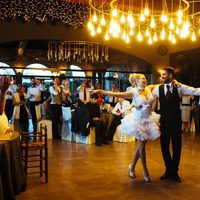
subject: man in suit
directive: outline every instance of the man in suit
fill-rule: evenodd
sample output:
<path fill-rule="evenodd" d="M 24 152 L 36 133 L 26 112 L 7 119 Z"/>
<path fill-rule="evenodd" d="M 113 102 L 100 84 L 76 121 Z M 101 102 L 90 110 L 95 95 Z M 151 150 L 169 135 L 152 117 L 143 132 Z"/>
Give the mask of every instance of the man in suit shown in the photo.
<path fill-rule="evenodd" d="M 195 88 L 181 84 L 176 85 L 174 81 L 174 69 L 170 67 L 167 67 L 162 69 L 161 76 L 162 81 L 163 80 L 164 84 L 159 85 L 155 87 L 153 91 L 153 95 L 159 99 L 160 105 L 160 109 L 159 111 L 161 115 L 160 124 L 161 122 L 161 135 L 160 139 L 163 158 L 165 163 L 166 170 L 164 174 L 160 178 L 160 180 L 164 180 L 169 178 L 173 178 L 176 182 L 180 183 L 181 179 L 178 174 L 180 158 L 181 156 L 182 136 L 181 123 L 182 125 L 181 119 L 180 100 L 183 95 L 200 95 L 200 88 Z M 171 156 L 169 145 L 170 147 L 170 139 L 172 142 L 172 146 L 173 152 Z"/>
<path fill-rule="evenodd" d="M 90 118 L 89 121 L 91 126 L 95 127 L 95 145 L 97 146 L 101 146 L 102 143 L 107 144 L 108 144 L 108 141 L 106 139 L 105 133 L 103 129 L 101 113 L 100 112 L 100 108 L 98 104 L 97 103 L 98 95 L 94 93 L 94 94 L 91 95 L 90 102 L 89 101 L 86 105 L 87 110 L 88 109 Z"/>

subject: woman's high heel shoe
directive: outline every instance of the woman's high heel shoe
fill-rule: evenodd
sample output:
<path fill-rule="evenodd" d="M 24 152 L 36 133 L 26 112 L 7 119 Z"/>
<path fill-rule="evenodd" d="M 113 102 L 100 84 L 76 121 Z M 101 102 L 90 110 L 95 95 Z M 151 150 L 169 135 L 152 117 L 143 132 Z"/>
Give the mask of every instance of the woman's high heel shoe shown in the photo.
<path fill-rule="evenodd" d="M 132 178 L 136 178 L 135 170 L 134 172 L 132 169 L 132 165 L 130 163 L 129 168 L 129 176 Z"/>
<path fill-rule="evenodd" d="M 151 183 L 151 181 L 152 181 L 150 176 L 146 177 L 145 175 L 144 178 L 144 182 L 147 183 Z"/>

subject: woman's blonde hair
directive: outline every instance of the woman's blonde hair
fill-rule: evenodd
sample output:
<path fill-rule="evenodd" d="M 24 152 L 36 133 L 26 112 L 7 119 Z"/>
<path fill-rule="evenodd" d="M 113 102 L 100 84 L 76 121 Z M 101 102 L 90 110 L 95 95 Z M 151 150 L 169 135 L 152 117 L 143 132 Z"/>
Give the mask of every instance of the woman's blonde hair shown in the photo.
<path fill-rule="evenodd" d="M 133 73 L 129 75 L 129 81 L 132 86 L 135 87 L 137 86 L 137 80 L 140 79 L 142 74 Z"/>

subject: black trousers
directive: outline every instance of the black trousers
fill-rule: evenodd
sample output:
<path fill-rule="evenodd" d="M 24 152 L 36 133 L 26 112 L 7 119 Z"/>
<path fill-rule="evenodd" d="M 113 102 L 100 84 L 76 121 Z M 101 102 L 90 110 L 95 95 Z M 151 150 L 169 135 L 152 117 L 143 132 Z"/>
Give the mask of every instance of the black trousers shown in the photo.
<path fill-rule="evenodd" d="M 116 130 L 117 126 L 121 124 L 121 119 L 123 119 L 119 116 L 114 116 L 114 118 L 111 125 L 109 129 L 108 138 L 109 140 L 113 140 L 113 137 Z"/>
<path fill-rule="evenodd" d="M 160 138 L 162 153 L 166 168 L 166 173 L 170 174 L 171 175 L 176 175 L 177 171 L 178 172 L 181 154 L 182 140 L 181 121 L 182 120 L 179 120 L 175 121 L 167 122 L 165 121 L 161 122 L 161 136 Z M 170 151 L 170 140 L 172 143 L 172 154 Z"/>
<path fill-rule="evenodd" d="M 95 127 L 95 144 L 101 144 L 101 143 L 106 141 L 106 137 L 104 132 L 103 130 L 103 126 L 101 121 L 93 121 L 95 120 L 91 121 L 91 126 L 94 127 Z"/>
<path fill-rule="evenodd" d="M 51 104 L 51 108 L 52 124 L 52 128 L 53 138 L 56 139 L 60 139 L 61 137 L 60 133 L 61 131 L 61 127 L 62 123 L 61 122 L 62 110 L 62 106 L 58 104 Z"/>
<path fill-rule="evenodd" d="M 8 119 L 9 120 L 13 119 L 12 118 L 14 108 L 13 101 L 13 100 L 8 99 L 6 100 L 5 109 L 5 113 Z"/>
<path fill-rule="evenodd" d="M 37 120 L 35 106 L 39 105 L 40 102 L 36 101 L 30 101 L 30 110 L 32 118 L 33 129 L 35 133 L 37 130 Z"/>

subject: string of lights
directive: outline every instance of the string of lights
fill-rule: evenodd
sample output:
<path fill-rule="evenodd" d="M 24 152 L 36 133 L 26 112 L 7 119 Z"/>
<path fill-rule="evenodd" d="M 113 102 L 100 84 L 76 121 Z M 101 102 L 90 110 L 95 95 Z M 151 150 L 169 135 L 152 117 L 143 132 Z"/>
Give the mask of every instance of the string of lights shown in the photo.
<path fill-rule="evenodd" d="M 51 21 L 60 21 L 64 24 L 77 28 L 86 25 L 89 18 L 89 6 L 86 4 L 81 0 L 79 2 L 75 2 L 68 0 L 64 1 L 60 0 L 0 0 L 0 20 L 13 20 L 18 18 L 22 18 L 25 22 L 29 22 L 33 20 L 36 20 L 42 23 L 42 22 Z"/>

